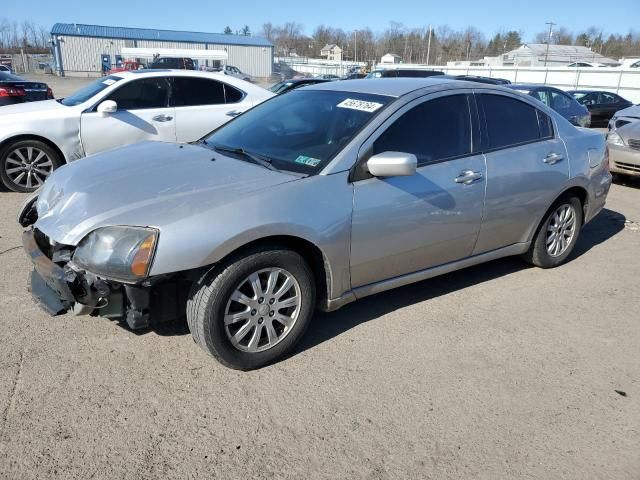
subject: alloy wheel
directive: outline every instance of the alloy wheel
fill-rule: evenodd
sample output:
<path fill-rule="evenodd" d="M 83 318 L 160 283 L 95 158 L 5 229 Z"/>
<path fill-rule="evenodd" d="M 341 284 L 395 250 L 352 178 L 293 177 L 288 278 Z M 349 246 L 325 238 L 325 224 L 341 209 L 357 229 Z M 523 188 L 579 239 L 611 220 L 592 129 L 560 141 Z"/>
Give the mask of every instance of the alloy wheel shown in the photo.
<path fill-rule="evenodd" d="M 546 244 L 547 252 L 553 257 L 558 257 L 565 253 L 571 244 L 576 231 L 576 212 L 572 205 L 565 204 L 560 206 L 550 218 L 547 227 Z"/>
<path fill-rule="evenodd" d="M 23 188 L 32 189 L 40 187 L 52 172 L 54 168 L 53 162 L 49 157 L 46 152 L 36 147 L 30 146 L 16 148 L 9 152 L 5 161 L 5 173 L 14 184 Z"/>
<path fill-rule="evenodd" d="M 295 277 L 289 272 L 281 268 L 269 268 L 257 271 L 251 274 L 242 281 L 232 293 L 226 306 L 224 318 L 225 330 L 228 338 L 236 349 L 246 352 L 254 353 L 264 351 L 272 348 L 283 340 L 289 333 L 298 319 L 301 308 L 301 288 Z"/>

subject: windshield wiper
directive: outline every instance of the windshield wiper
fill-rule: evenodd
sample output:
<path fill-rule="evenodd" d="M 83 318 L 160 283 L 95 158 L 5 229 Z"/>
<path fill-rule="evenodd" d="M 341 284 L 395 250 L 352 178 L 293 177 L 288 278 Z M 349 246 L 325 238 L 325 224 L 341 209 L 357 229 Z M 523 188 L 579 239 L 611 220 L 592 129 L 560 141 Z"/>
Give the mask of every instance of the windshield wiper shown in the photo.
<path fill-rule="evenodd" d="M 214 150 L 219 152 L 230 153 L 238 155 L 243 157 L 253 163 L 264 167 L 271 170 L 277 170 L 272 164 L 272 160 L 269 158 L 264 156 L 249 152 L 244 149 L 240 147 L 233 147 L 222 145 L 214 145 Z"/>

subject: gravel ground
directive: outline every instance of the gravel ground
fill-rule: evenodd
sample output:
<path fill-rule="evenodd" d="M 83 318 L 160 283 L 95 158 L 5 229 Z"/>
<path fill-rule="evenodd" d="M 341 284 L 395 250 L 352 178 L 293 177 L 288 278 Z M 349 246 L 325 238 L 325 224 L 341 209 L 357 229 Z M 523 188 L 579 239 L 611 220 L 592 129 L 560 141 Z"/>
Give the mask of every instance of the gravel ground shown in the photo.
<path fill-rule="evenodd" d="M 184 324 L 172 324 L 161 330 L 137 335 L 108 320 L 74 316 L 48 317 L 33 304 L 25 286 L 30 264 L 20 248 L 20 230 L 13 217 L 25 196 L 0 191 L 0 478 L 17 479 L 61 478 L 104 479 L 206 478 L 493 479 L 640 479 L 640 326 L 638 312 L 640 293 L 640 183 L 613 186 L 606 209 L 584 229 L 574 259 L 561 268 L 545 271 L 524 266 L 518 259 L 500 260 L 365 299 L 334 313 L 318 315 L 298 351 L 288 359 L 258 371 L 242 373 L 221 367 L 195 346 Z"/>

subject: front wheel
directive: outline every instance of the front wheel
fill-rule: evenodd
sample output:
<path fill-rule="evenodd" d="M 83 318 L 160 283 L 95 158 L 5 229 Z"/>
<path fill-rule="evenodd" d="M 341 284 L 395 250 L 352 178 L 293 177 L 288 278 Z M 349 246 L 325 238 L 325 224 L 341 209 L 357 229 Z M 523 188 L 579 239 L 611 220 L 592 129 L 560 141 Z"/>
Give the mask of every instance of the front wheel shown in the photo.
<path fill-rule="evenodd" d="M 303 335 L 313 314 L 315 303 L 315 288 L 313 274 L 304 259 L 294 251 L 283 249 L 274 249 L 251 253 L 233 260 L 215 270 L 193 285 L 187 305 L 187 318 L 190 330 L 195 340 L 201 347 L 224 365 L 238 370 L 250 370 L 264 366 L 287 354 Z"/>
<path fill-rule="evenodd" d="M 552 268 L 560 265 L 565 262 L 573 250 L 577 242 L 583 220 L 583 209 L 580 200 L 572 195 L 560 199 L 552 206 L 543 220 L 533 240 L 529 250 L 524 256 L 526 261 L 541 268 Z"/>

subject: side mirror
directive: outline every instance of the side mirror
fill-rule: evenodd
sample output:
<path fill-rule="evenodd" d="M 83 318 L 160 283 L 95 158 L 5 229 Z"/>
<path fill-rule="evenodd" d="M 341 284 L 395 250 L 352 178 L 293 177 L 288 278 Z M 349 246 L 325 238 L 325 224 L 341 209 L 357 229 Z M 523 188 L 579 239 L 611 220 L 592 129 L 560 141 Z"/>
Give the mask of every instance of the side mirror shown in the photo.
<path fill-rule="evenodd" d="M 101 117 L 106 117 L 113 113 L 117 111 L 118 107 L 116 102 L 112 100 L 105 100 L 98 105 L 97 110 Z"/>
<path fill-rule="evenodd" d="M 369 171 L 373 176 L 380 177 L 405 176 L 410 176 L 416 174 L 417 164 L 417 157 L 413 154 L 401 152 L 387 151 L 373 156 L 367 162 L 367 167 Z"/>

